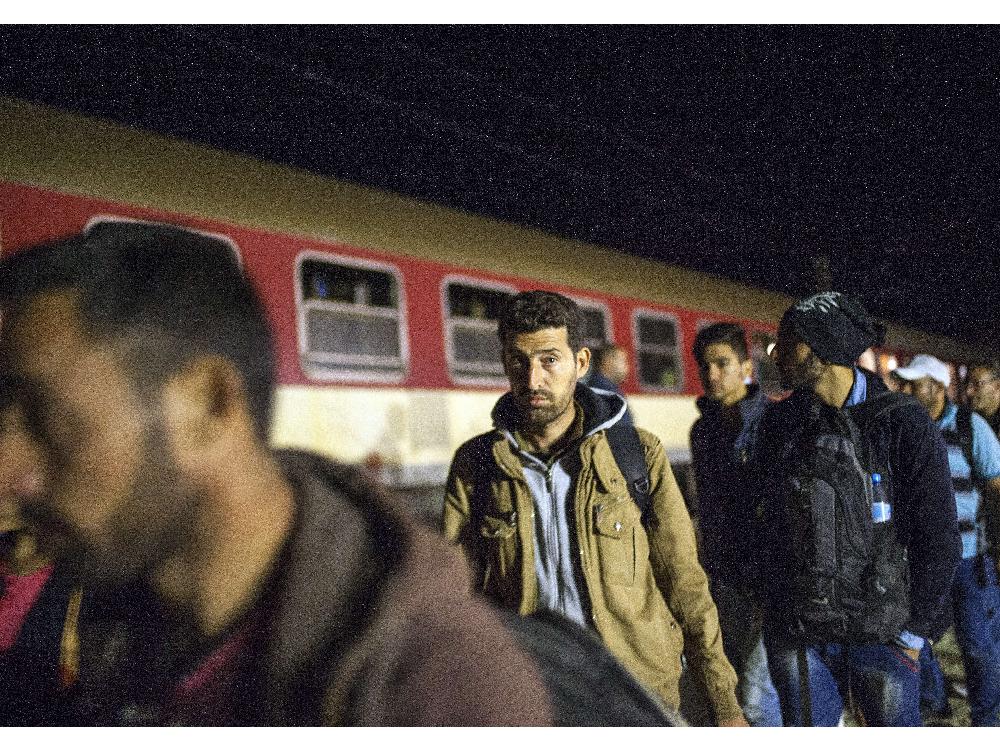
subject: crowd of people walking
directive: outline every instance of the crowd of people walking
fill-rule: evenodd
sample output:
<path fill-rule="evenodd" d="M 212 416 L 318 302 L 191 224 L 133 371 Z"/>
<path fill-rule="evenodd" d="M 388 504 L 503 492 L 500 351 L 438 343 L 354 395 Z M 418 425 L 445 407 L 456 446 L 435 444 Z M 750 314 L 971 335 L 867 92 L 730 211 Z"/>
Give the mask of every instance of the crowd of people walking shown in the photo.
<path fill-rule="evenodd" d="M 916 356 L 887 382 L 856 364 L 886 333 L 854 298 L 826 291 L 793 303 L 782 317 L 773 356 L 787 396 L 773 401 L 757 386 L 743 328 L 725 322 L 703 328 L 692 346 L 704 391 L 690 436 L 696 495 L 686 504 L 660 440 L 633 420 L 620 385 L 628 361 L 614 346 L 593 354 L 582 342 L 582 318 L 575 301 L 551 291 L 521 292 L 505 303 L 497 329 L 509 388 L 492 409 L 493 428 L 459 447 L 447 478 L 439 534 L 414 521 L 391 493 L 361 471 L 307 453 L 273 450 L 267 443 L 276 364 L 261 302 L 225 243 L 156 225 L 104 223 L 81 236 L 15 253 L 0 267 L 0 555 L 0 722 L 18 725 L 605 725 L 834 726 L 850 718 L 866 725 L 917 726 L 944 709 L 944 682 L 933 645 L 952 626 L 961 651 L 973 725 L 1000 725 L 1000 602 L 996 554 L 1000 514 L 1000 371 L 987 363 L 970 369 L 961 404 L 948 400 L 951 370 L 929 354 Z"/>

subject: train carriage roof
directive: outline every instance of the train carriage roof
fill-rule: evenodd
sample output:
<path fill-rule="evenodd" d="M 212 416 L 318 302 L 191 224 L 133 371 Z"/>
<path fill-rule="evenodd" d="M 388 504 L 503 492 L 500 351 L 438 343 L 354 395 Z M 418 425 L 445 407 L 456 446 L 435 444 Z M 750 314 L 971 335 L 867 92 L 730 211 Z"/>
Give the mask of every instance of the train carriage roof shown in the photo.
<path fill-rule="evenodd" d="M 581 289 L 648 300 L 712 314 L 776 323 L 791 301 L 790 297 L 699 272 L 377 190 L 99 120 L 13 99 L 0 98 L 0 177 L 7 180 L 239 224 L 309 236 L 482 270 L 552 280 Z M 954 361 L 975 361 L 983 355 L 979 347 L 890 323 L 888 345 L 906 352 L 928 351 Z"/>

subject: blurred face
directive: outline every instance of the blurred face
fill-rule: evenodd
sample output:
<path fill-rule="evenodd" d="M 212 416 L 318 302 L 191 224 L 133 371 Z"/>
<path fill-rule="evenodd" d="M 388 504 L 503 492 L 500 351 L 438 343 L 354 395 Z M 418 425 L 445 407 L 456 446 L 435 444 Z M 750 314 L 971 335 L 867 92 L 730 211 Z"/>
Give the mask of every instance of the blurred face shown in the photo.
<path fill-rule="evenodd" d="M 973 410 L 987 417 L 992 417 L 1000 407 L 1000 380 L 994 377 L 990 369 L 982 367 L 975 367 L 970 373 L 965 392 L 970 406 Z"/>
<path fill-rule="evenodd" d="M 0 412 L 0 534 L 22 530 L 25 526 L 20 510 L 21 499 L 36 497 L 41 494 L 43 485 L 42 466 L 40 446 L 28 431 L 22 408 L 17 404 L 13 404 Z"/>
<path fill-rule="evenodd" d="M 535 332 L 518 334 L 504 344 L 503 363 L 523 428 L 538 431 L 572 411 L 573 397 L 577 380 L 588 370 L 590 353 L 585 347 L 574 353 L 569 346 L 566 327 L 541 329 Z"/>
<path fill-rule="evenodd" d="M 184 536 L 190 499 L 186 484 L 171 462 L 157 410 L 141 403 L 122 365 L 122 354 L 109 344 L 95 340 L 83 330 L 72 292 L 58 291 L 39 295 L 17 314 L 4 319 L 2 363 L 13 379 L 18 403 L 35 440 L 46 485 L 36 494 L 20 498 L 22 515 L 37 528 L 42 548 L 81 565 L 85 584 L 98 588 L 117 585 L 140 577 L 170 556 Z"/>
<path fill-rule="evenodd" d="M 780 329 L 774 350 L 772 354 L 779 372 L 782 387 L 787 390 L 808 389 L 813 389 L 820 379 L 825 369 L 823 362 L 814 354 L 809 346 L 785 329 Z"/>
<path fill-rule="evenodd" d="M 945 394 L 944 386 L 930 377 L 925 377 L 912 381 L 904 381 L 903 392 L 914 396 L 928 411 L 931 416 L 936 418 L 944 404 Z"/>
<path fill-rule="evenodd" d="M 613 382 L 619 385 L 625 381 L 629 371 L 629 364 L 627 355 L 624 349 L 615 348 L 606 354 L 603 358 L 601 372 Z"/>
<path fill-rule="evenodd" d="M 723 343 L 714 343 L 705 347 L 699 366 L 699 376 L 707 397 L 726 406 L 733 405 L 745 397 L 747 392 L 746 381 L 752 374 L 752 364 L 750 360 L 741 361 L 731 345 Z"/>
<path fill-rule="evenodd" d="M 21 511 L 21 501 L 40 495 L 44 484 L 44 478 L 41 471 L 40 447 L 28 431 L 22 410 L 14 404 L 0 412 L 0 557 L 8 571 L 21 575 L 39 569 L 48 562 L 38 551 L 33 531 L 26 523 Z"/>

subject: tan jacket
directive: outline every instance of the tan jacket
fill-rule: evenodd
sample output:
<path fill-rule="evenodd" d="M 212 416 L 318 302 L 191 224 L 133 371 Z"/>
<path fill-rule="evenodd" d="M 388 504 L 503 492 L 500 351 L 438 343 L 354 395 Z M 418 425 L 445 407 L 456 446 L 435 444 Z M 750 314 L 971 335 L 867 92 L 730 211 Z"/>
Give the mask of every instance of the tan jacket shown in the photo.
<path fill-rule="evenodd" d="M 690 667 L 702 680 L 719 723 L 742 715 L 735 694 L 737 679 L 723 652 L 717 612 L 709 593 L 707 578 L 698 562 L 692 524 L 662 446 L 654 435 L 639 429 L 650 474 L 653 518 L 648 535 L 603 431 L 587 436 L 578 446 L 583 466 L 575 486 L 575 523 L 579 557 L 592 609 L 593 623 L 609 650 L 648 687 L 656 692 L 672 709 L 679 706 L 678 684 L 681 671 L 681 655 L 686 645 Z M 528 614 L 536 610 L 538 587 L 534 570 L 533 503 L 516 451 L 503 433 L 494 430 L 465 443 L 456 454 L 448 480 L 443 515 L 444 534 L 464 547 L 477 572 L 475 584 L 501 605 Z M 489 477 L 489 490 L 474 494 L 474 485 L 478 476 Z M 488 505 L 472 517 L 473 498 Z M 484 470 L 476 472 L 477 459 L 484 463 Z"/>

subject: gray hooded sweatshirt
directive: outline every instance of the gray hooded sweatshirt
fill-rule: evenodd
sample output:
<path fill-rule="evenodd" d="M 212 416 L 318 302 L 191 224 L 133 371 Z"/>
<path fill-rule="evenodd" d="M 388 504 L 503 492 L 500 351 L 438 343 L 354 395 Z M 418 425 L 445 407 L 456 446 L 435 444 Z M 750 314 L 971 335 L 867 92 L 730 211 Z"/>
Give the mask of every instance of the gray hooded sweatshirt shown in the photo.
<path fill-rule="evenodd" d="M 539 608 L 558 613 L 587 628 L 592 628 L 589 603 L 580 563 L 574 518 L 575 489 L 576 481 L 582 467 L 579 446 L 584 439 L 617 423 L 627 412 L 627 403 L 621 395 L 577 383 L 574 399 L 577 411 L 576 420 L 569 430 L 577 435 L 554 454 L 540 457 L 525 450 L 515 437 L 517 414 L 511 394 L 505 394 L 497 403 L 492 414 L 495 428 L 507 438 L 520 460 L 524 476 L 533 500 L 535 570 L 538 581 Z"/>

